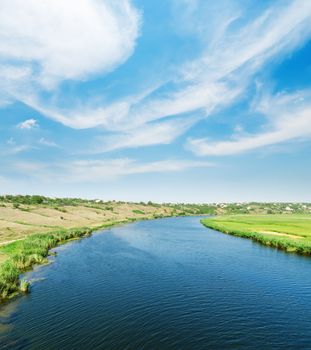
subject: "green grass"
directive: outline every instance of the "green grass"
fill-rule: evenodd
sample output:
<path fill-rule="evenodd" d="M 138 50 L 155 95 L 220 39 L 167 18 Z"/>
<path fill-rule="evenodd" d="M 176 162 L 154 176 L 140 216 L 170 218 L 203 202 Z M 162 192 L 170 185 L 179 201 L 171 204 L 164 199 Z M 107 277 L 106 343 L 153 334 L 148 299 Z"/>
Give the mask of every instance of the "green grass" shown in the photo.
<path fill-rule="evenodd" d="M 124 220 L 98 226 L 91 229 L 87 228 L 64 229 L 53 232 L 31 235 L 22 240 L 16 241 L 0 248 L 0 252 L 5 254 L 9 257 L 0 266 L 0 302 L 5 300 L 19 293 L 25 293 L 29 291 L 29 282 L 25 280 L 20 280 L 20 275 L 24 272 L 32 268 L 36 264 L 42 264 L 47 262 L 47 257 L 50 249 L 66 242 L 91 235 L 92 231 L 113 226 L 113 225 L 126 223 L 129 220 Z"/>
<path fill-rule="evenodd" d="M 137 209 L 135 209 L 131 211 L 135 214 L 145 215 L 144 214 L 146 213 L 142 211 Z"/>
<path fill-rule="evenodd" d="M 228 234 L 251 239 L 265 245 L 274 247 L 285 250 L 289 252 L 295 252 L 301 254 L 311 255 L 311 215 L 235 215 L 231 216 L 222 216 L 209 218 L 201 220 L 202 224 L 208 227 Z"/>
<path fill-rule="evenodd" d="M 36 264 L 41 264 L 47 261 L 46 258 L 50 249 L 71 239 L 82 237 L 90 234 L 92 232 L 88 229 L 76 229 L 72 230 L 60 230 L 52 233 L 38 234 L 29 236 L 23 240 L 14 242 L 1 248 L 1 251 L 9 256 L 7 260 L 0 266 L 0 300 L 10 297 L 18 292 L 24 292 L 28 291 L 27 281 L 20 281 L 19 276 Z"/>

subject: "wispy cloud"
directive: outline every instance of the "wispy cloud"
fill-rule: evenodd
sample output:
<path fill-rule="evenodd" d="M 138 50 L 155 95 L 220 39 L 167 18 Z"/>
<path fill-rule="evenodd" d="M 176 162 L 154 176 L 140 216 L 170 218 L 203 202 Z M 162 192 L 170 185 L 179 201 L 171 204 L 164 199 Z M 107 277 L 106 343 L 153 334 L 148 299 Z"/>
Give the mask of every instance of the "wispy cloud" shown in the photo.
<path fill-rule="evenodd" d="M 56 147 L 56 148 L 60 146 L 56 143 L 43 137 L 39 139 L 38 143 L 41 145 L 48 147 Z"/>
<path fill-rule="evenodd" d="M 99 138 L 95 141 L 97 145 L 93 149 L 88 151 L 92 153 L 98 153 L 110 151 L 125 148 L 132 148 L 162 144 L 168 144 L 184 133 L 197 121 L 190 118 L 188 119 L 176 119 L 154 123 L 145 124 L 137 129 L 131 129 L 126 132 Z"/>
<path fill-rule="evenodd" d="M 30 145 L 26 145 L 22 144 L 23 145 L 14 145 L 4 149 L 0 149 L 0 155 L 4 157 L 9 156 L 15 155 L 29 150 L 32 148 Z"/>
<path fill-rule="evenodd" d="M 254 106 L 255 111 L 263 113 L 267 121 L 262 132 L 254 134 L 248 134 L 235 137 L 230 140 L 226 141 L 211 142 L 206 139 L 196 139 L 188 141 L 187 147 L 197 155 L 202 156 L 210 155 L 211 156 L 220 156 L 236 154 L 292 140 L 311 138 L 311 91 L 303 91 L 303 92 L 292 94 L 281 94 L 274 96 L 267 95 L 259 101 Z"/>
<path fill-rule="evenodd" d="M 212 166 L 210 162 L 202 161 L 171 160 L 163 160 L 159 161 L 142 163 L 131 159 L 113 159 L 115 160 L 91 161 L 78 161 L 74 162 L 68 166 L 66 166 L 67 171 L 73 181 L 81 182 L 86 181 L 100 181 L 104 179 L 113 179 L 117 177 L 134 174 L 155 173 L 178 172 L 193 168 L 208 167 Z"/>
<path fill-rule="evenodd" d="M 17 162 L 7 166 L 7 170 L 17 172 L 22 175 L 38 179 L 41 182 L 51 181 L 48 179 L 53 179 L 53 182 L 62 183 L 66 183 L 100 182 L 104 180 L 111 180 L 128 175 L 151 173 L 157 173 L 180 172 L 188 169 L 199 168 L 204 168 L 214 166 L 213 163 L 205 161 L 180 160 L 172 159 L 149 162 L 141 162 L 134 159 L 124 158 L 117 159 L 95 160 L 79 160 L 68 162 L 61 162 L 50 164 L 39 162 Z"/>
<path fill-rule="evenodd" d="M 5 146 L 0 148 L 0 156 L 4 157 L 8 157 L 22 153 L 30 150 L 34 148 L 33 146 L 29 144 L 25 144 L 17 143 L 13 137 L 10 137 L 6 142 Z"/>

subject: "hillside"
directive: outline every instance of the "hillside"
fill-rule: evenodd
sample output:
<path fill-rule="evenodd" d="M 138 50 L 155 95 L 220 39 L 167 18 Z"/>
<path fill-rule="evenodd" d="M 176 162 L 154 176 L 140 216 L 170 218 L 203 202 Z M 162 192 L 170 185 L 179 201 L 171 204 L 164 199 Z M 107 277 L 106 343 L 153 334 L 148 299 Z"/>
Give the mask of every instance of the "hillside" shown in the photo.
<path fill-rule="evenodd" d="M 173 207 L 151 203 L 135 203 L 117 202 L 113 201 L 105 202 L 98 200 L 64 199 L 41 197 L 43 196 L 2 196 L 0 199 L 0 246 L 15 240 L 21 239 L 30 234 L 53 231 L 64 228 L 88 227 L 91 228 L 100 225 L 127 220 L 148 219 L 183 214 L 182 210 Z"/>

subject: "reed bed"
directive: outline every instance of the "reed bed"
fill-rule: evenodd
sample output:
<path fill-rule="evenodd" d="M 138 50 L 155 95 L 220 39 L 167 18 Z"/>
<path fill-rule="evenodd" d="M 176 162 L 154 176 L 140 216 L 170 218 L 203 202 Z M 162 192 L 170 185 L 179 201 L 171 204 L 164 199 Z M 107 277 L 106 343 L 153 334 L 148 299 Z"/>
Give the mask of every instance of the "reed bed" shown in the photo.
<path fill-rule="evenodd" d="M 92 230 L 87 228 L 79 228 L 77 229 L 61 230 L 53 232 L 41 234 L 36 234 L 29 236 L 23 240 L 11 243 L 1 248 L 2 251 L 8 255 L 8 259 L 4 263 L 0 265 L 0 301 L 8 298 L 20 292 L 28 292 L 29 288 L 29 282 L 25 280 L 20 280 L 19 276 L 24 272 L 32 268 L 33 265 L 47 263 L 47 258 L 50 249 L 70 240 L 88 236 L 91 234 Z"/>

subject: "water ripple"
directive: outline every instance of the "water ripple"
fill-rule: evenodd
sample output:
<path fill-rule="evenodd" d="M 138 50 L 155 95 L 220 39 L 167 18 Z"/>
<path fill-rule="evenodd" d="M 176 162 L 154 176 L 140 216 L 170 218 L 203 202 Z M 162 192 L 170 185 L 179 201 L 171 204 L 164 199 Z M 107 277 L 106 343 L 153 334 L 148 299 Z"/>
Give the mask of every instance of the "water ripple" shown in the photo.
<path fill-rule="evenodd" d="M 18 300 L 10 312 L 0 311 L 0 349 L 9 349 L 164 349 L 311 349 L 311 259 L 292 255 L 257 245 L 250 241 L 222 234 L 202 227 L 198 218 L 177 218 L 143 222 L 116 228 L 80 241 L 76 241 L 58 249 L 58 255 L 51 265 L 38 268 L 28 278 L 43 279 L 35 281 L 30 296 Z"/>

